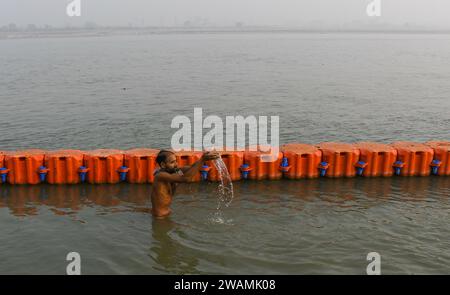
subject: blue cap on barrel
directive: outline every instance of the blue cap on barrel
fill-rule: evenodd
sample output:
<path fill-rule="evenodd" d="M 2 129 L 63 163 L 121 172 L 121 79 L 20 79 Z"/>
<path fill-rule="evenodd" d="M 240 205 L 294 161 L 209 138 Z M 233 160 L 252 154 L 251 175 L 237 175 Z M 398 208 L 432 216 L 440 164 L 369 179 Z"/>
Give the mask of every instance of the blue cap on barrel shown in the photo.
<path fill-rule="evenodd" d="M 37 169 L 39 170 L 38 174 L 39 173 L 40 182 L 45 182 L 48 169 L 44 166 L 41 166 Z"/>
<path fill-rule="evenodd" d="M 5 173 L 0 173 L 0 178 L 2 183 L 6 183 L 7 173 L 7 172 Z M 2 167 L 1 169 L 0 167 L 0 172 L 7 170 L 7 168 Z"/>
<path fill-rule="evenodd" d="M 249 170 L 248 171 L 249 165 L 247 164 L 242 164 L 240 168 L 241 168 L 241 175 L 243 179 L 247 179 L 248 178 Z"/>
<path fill-rule="evenodd" d="M 211 168 L 207 165 L 203 165 L 201 170 L 200 173 L 201 171 L 202 180 L 207 180 L 208 176 L 209 168 Z"/>
<path fill-rule="evenodd" d="M 128 171 L 128 167 L 124 166 L 121 166 L 119 169 L 119 171 L 120 181 L 124 181 L 126 180 L 126 176 Z"/>
<path fill-rule="evenodd" d="M 433 175 L 437 175 L 438 173 L 439 168 L 442 162 L 439 160 L 436 159 L 432 161 L 431 170 L 433 171 L 431 171 Z"/>
<path fill-rule="evenodd" d="M 80 166 L 79 170 L 82 170 L 79 173 L 80 177 L 80 181 L 83 182 L 87 181 L 86 180 L 86 174 L 87 176 L 86 167 L 84 166 Z"/>
<path fill-rule="evenodd" d="M 320 162 L 319 167 L 320 176 L 323 177 L 327 174 L 326 173 L 328 167 L 328 163 L 326 162 Z"/>

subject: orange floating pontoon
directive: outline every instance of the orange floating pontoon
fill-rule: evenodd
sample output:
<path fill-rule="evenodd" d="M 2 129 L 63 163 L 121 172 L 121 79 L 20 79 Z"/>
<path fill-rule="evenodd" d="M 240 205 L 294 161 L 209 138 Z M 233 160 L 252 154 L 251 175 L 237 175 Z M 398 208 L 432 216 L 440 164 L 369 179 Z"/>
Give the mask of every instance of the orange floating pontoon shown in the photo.
<path fill-rule="evenodd" d="M 279 169 L 282 161 L 283 155 L 280 150 L 274 157 L 271 161 L 267 161 L 271 158 L 271 152 L 262 151 L 259 147 L 257 151 L 252 151 L 248 150 L 244 152 L 244 163 L 241 167 L 241 170 L 244 174 L 247 173 L 249 179 L 256 180 L 269 179 L 274 180 L 282 178 L 282 171 Z M 244 178 L 248 178 L 245 175 Z"/>
<path fill-rule="evenodd" d="M 320 164 L 320 168 L 322 171 L 326 169 L 325 176 L 330 177 L 352 177 L 356 175 L 356 168 L 355 166 L 359 160 L 360 152 L 358 148 L 351 144 L 346 143 L 334 142 L 323 142 L 317 146 L 322 152 L 322 161 Z"/>
<path fill-rule="evenodd" d="M 401 142 L 395 142 L 391 145 L 396 149 L 398 153 L 397 160 L 394 164 L 395 173 L 398 175 L 407 176 L 426 176 L 430 175 L 431 166 L 433 159 L 434 154 L 434 150 L 429 146 L 425 144 L 421 143 L 413 142 L 408 142 L 405 141 Z"/>
<path fill-rule="evenodd" d="M 241 171 L 240 169 L 244 162 L 244 152 L 222 151 L 224 152 L 220 152 L 221 157 L 227 168 L 230 175 L 231 180 L 234 181 L 241 179 Z M 213 163 L 207 163 L 210 168 L 208 175 L 208 179 L 212 181 L 220 181 L 217 169 Z"/>
<path fill-rule="evenodd" d="M 434 164 L 436 168 L 433 172 L 433 169 L 432 169 L 433 174 L 444 176 L 442 175 L 450 175 L 450 142 L 446 141 L 430 141 L 425 144 L 433 148 L 434 152 L 434 159 L 432 165 Z"/>
<path fill-rule="evenodd" d="M 361 142 L 353 144 L 337 142 L 325 142 L 315 145 L 292 143 L 281 146 L 277 154 L 270 153 L 270 147 L 263 146 L 249 147 L 244 151 L 234 151 L 227 149 L 219 153 L 230 174 L 231 180 L 248 179 L 258 180 L 287 178 L 291 179 L 314 178 L 319 176 L 336 177 L 349 177 L 360 175 L 368 177 L 379 176 L 403 175 L 405 176 L 450 175 L 450 141 L 431 141 L 426 143 L 410 142 L 395 142 L 389 145 L 373 142 Z M 125 151 L 110 149 L 100 149 L 91 151 L 69 150 L 45 151 L 36 149 L 17 151 L 0 151 L 0 183 L 21 184 L 35 184 L 46 182 L 53 184 L 76 184 L 86 180 L 90 183 L 117 183 L 121 181 L 132 183 L 153 183 L 155 169 L 159 168 L 156 162 L 158 150 L 142 148 Z M 190 166 L 200 159 L 203 151 L 180 151 L 175 153 L 179 168 Z M 218 168 L 209 160 L 200 169 L 193 181 L 204 179 L 219 181 Z"/>
<path fill-rule="evenodd" d="M 123 172 L 122 171 L 124 155 L 124 152 L 120 150 L 108 149 L 100 149 L 96 150 L 85 152 L 85 165 L 88 170 L 87 174 L 87 178 L 88 182 L 93 184 L 108 183 L 118 183 L 121 179 L 119 173 Z"/>
<path fill-rule="evenodd" d="M 82 151 L 78 150 L 59 150 L 55 151 L 50 151 L 45 153 L 45 165 L 48 170 L 48 174 L 47 179 L 48 183 L 53 184 L 75 184 L 80 182 L 80 178 L 79 171 L 83 165 L 83 161 L 84 155 Z"/>
<path fill-rule="evenodd" d="M 317 148 L 311 145 L 299 143 L 292 143 L 290 144 L 286 144 L 281 147 L 282 152 L 288 163 L 284 163 L 287 168 L 283 175 L 290 179 L 315 178 L 319 176 L 319 165 L 321 161 L 322 157 L 322 152 Z"/>
<path fill-rule="evenodd" d="M 357 174 L 364 176 L 370 177 L 377 176 L 392 176 L 394 171 L 393 166 L 396 161 L 397 157 L 397 150 L 390 145 L 373 142 L 359 142 L 354 145 L 360 150 L 360 159 L 356 165 L 357 169 Z"/>
<path fill-rule="evenodd" d="M 154 173 L 157 166 L 156 159 L 159 150 L 153 149 L 133 149 L 124 152 L 124 165 L 129 168 L 127 177 L 127 181 L 131 183 L 153 183 L 154 179 Z"/>
<path fill-rule="evenodd" d="M 44 173 L 47 172 L 43 169 L 44 161 L 44 157 L 45 151 L 36 149 L 28 150 L 5 152 L 5 166 L 8 170 L 7 181 L 11 184 L 37 184 L 41 182 L 40 173 Z"/>

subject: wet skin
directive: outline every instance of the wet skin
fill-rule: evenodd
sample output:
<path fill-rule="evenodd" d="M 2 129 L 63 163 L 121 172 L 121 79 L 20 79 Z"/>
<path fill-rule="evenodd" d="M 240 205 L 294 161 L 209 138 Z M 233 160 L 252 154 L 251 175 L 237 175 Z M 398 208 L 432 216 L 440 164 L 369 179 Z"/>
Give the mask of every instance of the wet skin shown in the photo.
<path fill-rule="evenodd" d="M 169 216 L 171 212 L 170 206 L 178 183 L 182 183 L 193 182 L 195 177 L 199 172 L 201 167 L 205 161 L 214 160 L 221 156 L 216 152 L 207 152 L 202 155 L 201 160 L 199 160 L 191 166 L 182 167 L 181 169 L 178 168 L 175 154 L 172 153 L 168 155 L 166 161 L 161 163 L 161 170 L 156 174 L 152 188 L 151 201 L 152 199 L 152 213 L 155 218 L 163 218 Z"/>

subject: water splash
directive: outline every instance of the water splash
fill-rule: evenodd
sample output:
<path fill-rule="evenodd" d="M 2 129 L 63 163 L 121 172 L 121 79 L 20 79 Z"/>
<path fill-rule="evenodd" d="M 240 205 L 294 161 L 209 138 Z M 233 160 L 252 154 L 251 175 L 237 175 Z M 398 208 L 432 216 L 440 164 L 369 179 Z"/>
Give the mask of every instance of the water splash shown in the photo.
<path fill-rule="evenodd" d="M 234 197 L 233 186 L 232 182 L 231 177 L 225 164 L 221 158 L 220 158 L 213 161 L 213 162 L 217 169 L 220 181 L 218 188 L 218 205 L 217 209 L 218 211 L 224 204 L 227 208 L 230 205 Z"/>
<path fill-rule="evenodd" d="M 210 215 L 209 222 L 212 224 L 230 225 L 234 225 L 234 223 L 233 219 L 227 218 L 224 215 L 222 211 L 218 210 L 216 212 Z"/>

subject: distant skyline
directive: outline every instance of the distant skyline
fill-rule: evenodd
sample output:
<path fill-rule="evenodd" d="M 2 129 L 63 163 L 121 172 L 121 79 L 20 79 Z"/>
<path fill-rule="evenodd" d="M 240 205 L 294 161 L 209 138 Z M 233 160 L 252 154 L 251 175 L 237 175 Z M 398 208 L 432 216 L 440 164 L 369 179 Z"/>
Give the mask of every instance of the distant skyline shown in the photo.
<path fill-rule="evenodd" d="M 131 26 L 135 27 L 158 26 L 162 27 L 187 26 L 272 26 L 326 28 L 345 28 L 356 29 L 367 26 L 405 26 L 420 27 L 428 29 L 450 29 L 450 0 L 381 0 L 381 16 L 375 17 L 369 17 L 366 12 L 366 6 L 374 0 L 80 0 L 81 6 L 81 16 L 69 17 L 66 13 L 66 7 L 73 0 L 1 0 L 0 7 L 0 27 L 13 23 L 22 28 L 26 27 L 30 24 L 40 27 L 47 25 L 54 27 L 83 27 L 87 23 L 103 26 Z"/>

